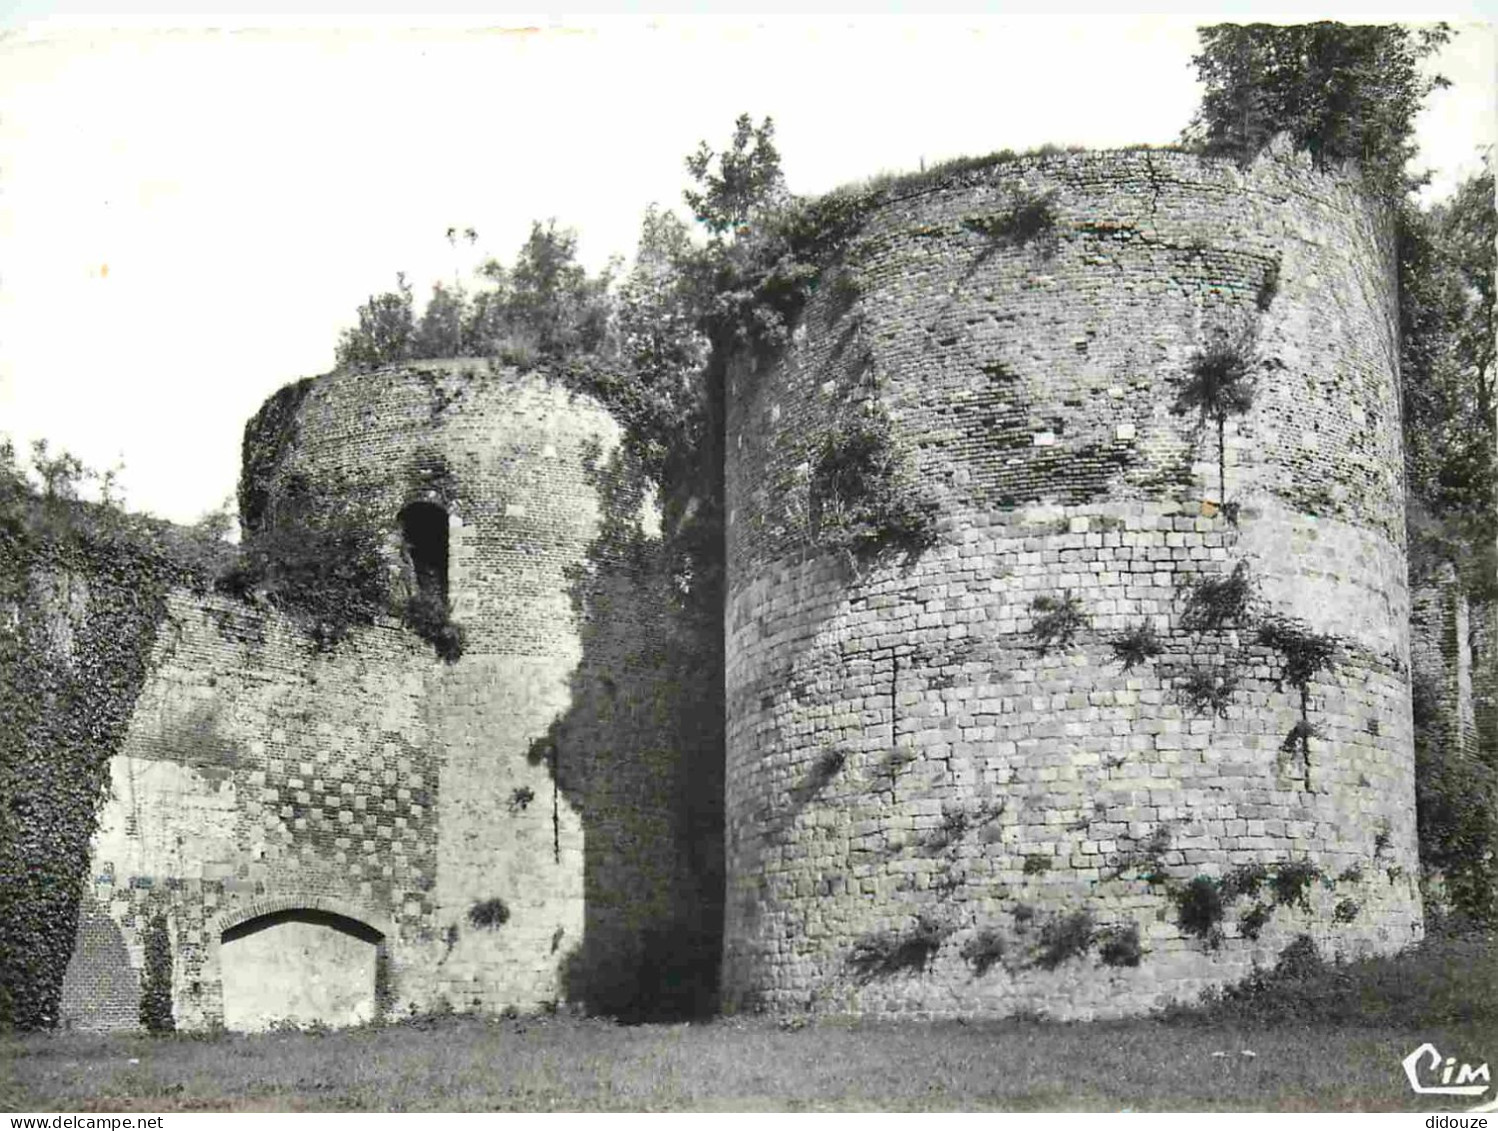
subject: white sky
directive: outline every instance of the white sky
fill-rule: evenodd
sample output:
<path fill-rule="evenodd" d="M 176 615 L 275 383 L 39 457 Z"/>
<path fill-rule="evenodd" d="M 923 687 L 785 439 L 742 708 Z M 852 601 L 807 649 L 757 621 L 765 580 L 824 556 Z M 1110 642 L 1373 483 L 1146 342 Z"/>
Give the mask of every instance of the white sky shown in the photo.
<path fill-rule="evenodd" d="M 405 270 L 422 298 L 430 283 L 491 254 L 509 261 L 534 219 L 553 217 L 580 230 L 582 258 L 593 268 L 633 249 L 640 215 L 652 200 L 679 207 L 684 156 L 702 138 L 721 145 L 739 112 L 772 116 L 790 188 L 803 193 L 954 156 L 1051 143 L 1101 147 L 1174 141 L 1198 102 L 1191 60 L 1197 24 L 1237 17 L 824 16 L 813 19 L 589 16 L 529 22 L 540 30 L 405 29 L 392 22 L 306 29 L 177 28 L 48 23 L 20 27 L 0 41 L 0 430 L 22 445 L 42 435 L 102 468 L 123 460 L 127 505 L 189 522 L 234 491 L 243 421 L 282 383 L 331 368 L 335 340 L 363 300 Z M 1478 149 L 1495 141 L 1495 42 L 1492 28 L 1469 23 L 1437 65 L 1457 85 L 1434 96 L 1421 123 L 1422 164 L 1438 171 L 1437 193 L 1478 167 Z M 479 245 L 456 256 L 443 236 L 450 225 L 477 229 Z"/>

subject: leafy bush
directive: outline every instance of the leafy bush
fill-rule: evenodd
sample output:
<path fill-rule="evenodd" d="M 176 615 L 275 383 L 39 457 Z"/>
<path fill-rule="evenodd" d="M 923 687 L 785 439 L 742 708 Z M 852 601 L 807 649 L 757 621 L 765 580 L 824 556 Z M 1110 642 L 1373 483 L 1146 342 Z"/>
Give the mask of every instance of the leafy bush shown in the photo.
<path fill-rule="evenodd" d="M 1344 898 L 1336 904 L 1333 914 L 1333 922 L 1341 924 L 1354 922 L 1361 910 L 1361 905 L 1355 900 Z"/>
<path fill-rule="evenodd" d="M 1045 970 L 1054 970 L 1069 959 L 1086 953 L 1094 943 L 1095 935 L 1094 919 L 1091 912 L 1084 908 L 1070 913 L 1053 916 L 1043 924 L 1040 933 L 1035 963 Z"/>
<path fill-rule="evenodd" d="M 1043 193 L 1019 198 L 1007 209 L 988 216 L 967 218 L 961 222 L 963 227 L 980 234 L 993 241 L 1022 246 L 1043 237 L 1053 237 L 1056 225 L 1054 193 Z"/>
<path fill-rule="evenodd" d="M 1286 861 L 1277 866 L 1270 880 L 1270 887 L 1278 906 L 1298 906 L 1304 911 L 1310 911 L 1309 895 L 1312 885 L 1322 877 L 1321 869 L 1308 860 Z"/>
<path fill-rule="evenodd" d="M 1220 482 L 1220 501 L 1226 502 L 1225 471 L 1225 427 L 1228 417 L 1243 415 L 1251 409 L 1254 397 L 1252 374 L 1255 363 L 1255 345 L 1252 331 L 1246 331 L 1235 337 L 1222 333 L 1215 335 L 1210 343 L 1193 354 L 1188 363 L 1186 374 L 1175 382 L 1177 395 L 1171 411 L 1179 415 L 1197 414 L 1201 425 L 1214 424 L 1216 429 Z"/>
<path fill-rule="evenodd" d="M 1151 833 L 1149 839 L 1119 853 L 1112 862 L 1112 878 L 1122 878 L 1130 872 L 1135 872 L 1138 878 L 1151 885 L 1164 884 L 1169 878 L 1163 856 L 1170 850 L 1173 834 L 1171 824 L 1162 821 Z"/>
<path fill-rule="evenodd" d="M 908 931 L 891 930 L 869 935 L 856 942 L 849 961 L 861 981 L 892 976 L 907 971 L 924 972 L 952 930 L 923 914 Z"/>
<path fill-rule="evenodd" d="M 1490 934 L 1479 932 L 1450 934 L 1431 928 L 1423 941 L 1396 954 L 1332 963 L 1319 960 L 1314 947 L 1298 940 L 1287 947 L 1272 970 L 1257 968 L 1239 984 L 1205 993 L 1198 1005 L 1167 1008 L 1163 1019 L 1175 1023 L 1239 1028 L 1245 1025 L 1349 1025 L 1395 1029 L 1401 1041 L 1412 1029 L 1428 1029 L 1448 1025 L 1489 1027 L 1498 1019 L 1498 951 Z"/>
<path fill-rule="evenodd" d="M 421 590 L 409 597 L 403 611 L 404 623 L 434 647 L 439 657 L 449 664 L 457 662 L 463 652 L 465 634 L 461 626 L 451 621 L 449 603 L 441 594 L 428 590 Z"/>
<path fill-rule="evenodd" d="M 1292 619 L 1279 616 L 1266 619 L 1259 627 L 1257 637 L 1259 643 L 1280 653 L 1283 659 L 1281 686 L 1286 683 L 1298 689 L 1303 696 L 1307 694 L 1310 682 L 1318 675 L 1331 670 L 1337 659 L 1339 648 L 1336 638 L 1327 634 L 1315 633 Z"/>
<path fill-rule="evenodd" d="M 145 952 L 140 1007 L 140 1020 L 146 1030 L 154 1034 L 168 1033 L 175 1030 L 172 996 L 173 962 L 167 921 L 163 913 L 158 912 L 149 919 L 144 935 Z"/>
<path fill-rule="evenodd" d="M 1153 625 L 1148 622 L 1140 622 L 1113 639 L 1110 643 L 1116 660 L 1121 663 L 1123 672 L 1127 673 L 1135 667 L 1160 654 L 1163 649 Z"/>
<path fill-rule="evenodd" d="M 1282 752 L 1289 754 L 1299 754 L 1303 757 L 1308 756 L 1310 739 L 1322 739 L 1325 734 L 1316 726 L 1303 718 L 1298 720 L 1287 734 L 1281 745 Z"/>
<path fill-rule="evenodd" d="M 1250 862 L 1236 867 L 1223 878 L 1219 885 L 1224 900 L 1229 902 L 1240 897 L 1255 898 L 1270 878 L 1270 871 L 1264 864 L 1256 862 Z"/>
<path fill-rule="evenodd" d="M 923 847 L 929 850 L 938 851 L 951 847 L 961 840 L 967 834 L 971 821 L 969 815 L 961 808 L 944 808 L 940 825 L 933 829 L 921 842 Z"/>
<path fill-rule="evenodd" d="M 368 624 L 390 608 L 390 572 L 382 553 L 383 538 L 379 523 L 357 503 L 355 493 L 344 484 L 316 488 L 303 477 L 285 483 L 274 514 L 267 513 L 260 527 L 247 535 L 234 566 L 218 580 L 219 587 L 233 594 L 265 600 L 299 621 L 321 647 L 333 647 L 355 625 Z"/>
<path fill-rule="evenodd" d="M 818 788 L 827 784 L 841 771 L 846 763 L 846 753 L 841 750 L 828 750 L 819 755 L 812 769 L 812 777 Z"/>
<path fill-rule="evenodd" d="M 1305 934 L 1299 934 L 1280 952 L 1274 971 L 1274 976 L 1282 980 L 1299 979 L 1316 976 L 1324 971 L 1325 964 L 1312 937 Z"/>
<path fill-rule="evenodd" d="M 1041 654 L 1045 655 L 1053 648 L 1070 648 L 1077 632 L 1085 623 L 1080 599 L 1072 595 L 1071 590 L 1067 590 L 1059 597 L 1044 595 L 1038 596 L 1032 600 L 1030 607 L 1034 616 L 1030 631 L 1038 643 Z"/>
<path fill-rule="evenodd" d="M 1052 866 L 1052 857 L 1048 854 L 1037 853 L 1025 855 L 1022 872 L 1026 875 L 1037 875 L 1046 873 Z"/>
<path fill-rule="evenodd" d="M 1253 389 L 1248 380 L 1253 364 L 1251 339 L 1234 339 L 1218 334 L 1210 344 L 1193 354 L 1188 364 L 1189 377 L 1179 385 L 1176 404 L 1178 411 L 1197 411 L 1210 418 L 1246 413 L 1253 405 Z"/>
<path fill-rule="evenodd" d="M 1136 967 L 1140 964 L 1143 953 L 1138 925 L 1131 923 L 1125 927 L 1113 926 L 1102 929 L 1097 936 L 1099 957 L 1103 964 L 1114 967 Z"/>
<path fill-rule="evenodd" d="M 1221 924 L 1225 915 L 1225 907 L 1219 883 L 1211 877 L 1199 875 L 1173 894 L 1177 910 L 1177 922 L 1182 931 L 1201 940 L 1212 950 L 1222 942 Z"/>

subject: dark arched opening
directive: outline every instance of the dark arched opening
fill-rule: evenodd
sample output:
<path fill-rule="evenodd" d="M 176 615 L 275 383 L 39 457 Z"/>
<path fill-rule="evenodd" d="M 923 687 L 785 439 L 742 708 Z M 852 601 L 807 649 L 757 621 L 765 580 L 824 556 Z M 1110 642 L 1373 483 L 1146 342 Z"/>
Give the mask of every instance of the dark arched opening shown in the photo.
<path fill-rule="evenodd" d="M 449 521 L 447 512 L 440 506 L 429 502 L 414 502 L 405 507 L 399 514 L 405 549 L 412 566 L 416 593 L 423 597 L 446 602 L 448 597 Z"/>
<path fill-rule="evenodd" d="M 384 935 L 373 927 L 343 915 L 315 908 L 298 908 L 272 912 L 232 926 L 222 932 L 220 958 L 225 1027 L 243 1031 L 261 1030 L 282 1022 L 344 1026 L 375 1020 L 380 1014 L 384 959 Z"/>

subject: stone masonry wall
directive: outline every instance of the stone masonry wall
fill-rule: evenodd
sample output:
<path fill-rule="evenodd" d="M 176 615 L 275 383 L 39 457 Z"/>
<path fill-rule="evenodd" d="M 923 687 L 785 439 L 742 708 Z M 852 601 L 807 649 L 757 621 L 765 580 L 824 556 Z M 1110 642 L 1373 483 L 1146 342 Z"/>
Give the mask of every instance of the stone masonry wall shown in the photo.
<path fill-rule="evenodd" d="M 145 926 L 158 911 L 167 914 L 174 960 L 174 1006 L 179 1025 L 198 1027 L 224 1021 L 219 954 L 224 929 L 262 911 L 294 907 L 335 911 L 384 930 L 397 973 L 420 941 L 433 933 L 437 835 L 433 794 L 438 772 L 422 711 L 425 670 L 433 666 L 424 643 L 392 626 L 357 630 L 333 652 L 321 652 L 301 630 L 273 611 L 251 609 L 234 600 L 173 593 L 124 746 L 110 765 L 111 788 L 93 845 L 91 907 L 106 911 L 135 970 L 142 968 Z M 69 1022 L 97 1024 L 97 1003 L 75 1000 Z M 98 928 L 85 911 L 83 930 Z"/>
<path fill-rule="evenodd" d="M 1334 952 L 1394 949 L 1419 934 L 1392 241 L 1387 224 L 1348 181 L 1276 149 L 1247 171 L 1185 155 L 1142 151 L 1022 159 L 907 192 L 895 185 L 828 269 L 788 351 L 767 366 L 743 358 L 729 387 L 727 894 L 724 999 L 743 1007 L 960 1015 L 1037 1010 L 1075 1018 L 1143 1009 L 1240 976 L 1303 931 Z M 940 506 L 939 543 L 918 558 L 863 568 L 816 550 L 807 522 L 811 463 L 842 412 L 874 400 L 888 413 L 907 468 Z M 1319 870 L 1304 907 L 1277 907 L 1261 931 L 1239 925 L 1250 899 L 1230 905 L 1220 944 L 1182 931 L 1170 891 L 1246 864 L 1294 861 Z M 1214 340 L 1239 341 L 1253 357 L 1258 390 L 1252 410 L 1227 424 L 1227 501 L 1220 497 L 1215 431 L 1170 410 L 1193 356 Z M 1278 654 L 1258 644 L 1252 622 L 1269 613 L 1338 638 L 1339 661 L 1310 685 L 1306 749 L 1287 742 L 1301 711 Z M 1257 584 L 1253 615 L 1218 632 L 1188 632 L 1180 615 L 1195 580 L 1226 577 L 1241 561 Z M 1034 598 L 1070 596 L 1085 618 L 1071 645 L 1041 650 L 1032 631 Z M 1143 961 L 1066 947 L 1083 911 L 1116 939 L 1137 928 Z M 1189 711 L 1180 689 L 1194 671 L 1237 680 L 1221 715 Z M 1111 642 L 1141 623 L 1157 630 L 1162 654 L 1125 672 Z M 1040 202 L 1055 222 L 1015 237 L 1013 218 Z"/>

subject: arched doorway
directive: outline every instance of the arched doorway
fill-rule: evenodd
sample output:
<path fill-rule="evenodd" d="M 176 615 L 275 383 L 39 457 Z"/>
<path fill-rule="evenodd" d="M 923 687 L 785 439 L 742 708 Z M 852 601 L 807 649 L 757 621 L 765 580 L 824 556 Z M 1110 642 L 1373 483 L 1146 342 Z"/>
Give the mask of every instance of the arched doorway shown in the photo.
<path fill-rule="evenodd" d="M 336 913 L 317 909 L 287 909 L 262 915 L 224 929 L 220 954 L 225 1026 L 236 1031 L 264 1030 L 279 1021 L 345 1026 L 373 1020 L 377 1007 L 376 984 L 382 933 L 362 922 Z"/>

